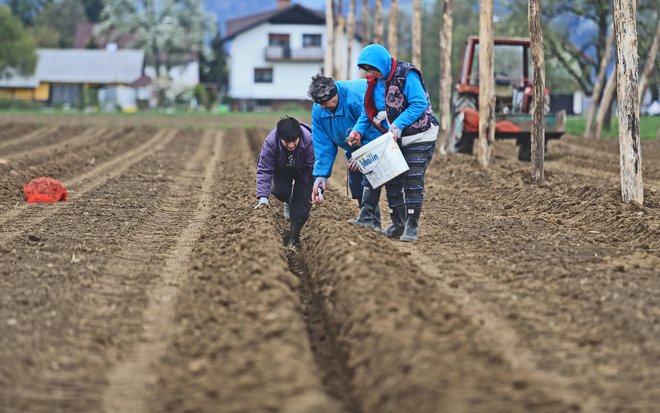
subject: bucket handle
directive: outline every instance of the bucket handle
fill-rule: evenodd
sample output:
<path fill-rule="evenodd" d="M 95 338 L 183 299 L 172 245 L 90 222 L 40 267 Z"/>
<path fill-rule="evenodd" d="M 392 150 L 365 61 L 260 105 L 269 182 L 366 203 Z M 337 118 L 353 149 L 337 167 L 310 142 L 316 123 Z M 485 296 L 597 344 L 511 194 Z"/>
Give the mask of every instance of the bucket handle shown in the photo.
<path fill-rule="evenodd" d="M 362 171 L 362 173 L 366 175 L 367 174 L 371 173 L 376 167 L 381 160 L 382 160 L 383 156 L 389 145 L 389 141 L 387 145 L 383 145 L 383 149 L 379 155 L 378 161 L 373 163 L 373 165 L 368 168 L 365 167 Z"/>

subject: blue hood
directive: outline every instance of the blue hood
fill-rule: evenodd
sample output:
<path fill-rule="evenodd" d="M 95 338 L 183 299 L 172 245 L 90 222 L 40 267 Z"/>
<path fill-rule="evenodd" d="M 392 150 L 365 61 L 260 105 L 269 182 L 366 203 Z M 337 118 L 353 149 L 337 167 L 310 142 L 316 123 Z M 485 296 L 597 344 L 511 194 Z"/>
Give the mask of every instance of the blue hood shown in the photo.
<path fill-rule="evenodd" d="M 358 59 L 358 66 L 365 64 L 375 67 L 380 71 L 384 79 L 387 79 L 392 68 L 392 58 L 387 49 L 379 44 L 371 44 L 365 47 L 364 47 Z"/>

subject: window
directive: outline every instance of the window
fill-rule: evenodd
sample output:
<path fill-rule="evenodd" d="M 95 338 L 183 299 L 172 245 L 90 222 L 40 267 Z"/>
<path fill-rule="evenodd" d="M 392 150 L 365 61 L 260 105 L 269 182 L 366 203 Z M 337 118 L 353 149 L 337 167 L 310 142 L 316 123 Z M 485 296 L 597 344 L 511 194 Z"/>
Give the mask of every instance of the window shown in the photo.
<path fill-rule="evenodd" d="M 254 82 L 257 83 L 272 83 L 273 81 L 273 69 L 271 68 L 255 68 L 254 71 Z"/>
<path fill-rule="evenodd" d="M 322 38 L 321 34 L 303 34 L 303 47 L 307 48 L 310 47 L 321 47 L 322 43 Z"/>
<path fill-rule="evenodd" d="M 289 38 L 290 38 L 289 34 L 271 34 L 273 33 L 269 34 L 269 46 L 274 47 L 288 47 L 289 45 Z"/>

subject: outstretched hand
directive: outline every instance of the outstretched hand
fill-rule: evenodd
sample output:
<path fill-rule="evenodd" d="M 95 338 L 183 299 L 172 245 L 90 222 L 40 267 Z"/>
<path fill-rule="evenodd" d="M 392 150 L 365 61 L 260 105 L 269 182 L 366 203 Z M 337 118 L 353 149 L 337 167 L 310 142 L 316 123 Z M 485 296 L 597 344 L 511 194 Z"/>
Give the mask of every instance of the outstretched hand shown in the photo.
<path fill-rule="evenodd" d="M 361 135 L 360 133 L 356 131 L 352 131 L 346 139 L 347 144 L 350 146 L 360 146 L 361 144 Z"/>
<path fill-rule="evenodd" d="M 395 141 L 399 141 L 397 140 L 400 139 L 402 134 L 402 130 L 397 126 L 395 124 L 391 124 L 390 126 L 389 133 L 390 131 L 393 135 Z"/>
<path fill-rule="evenodd" d="M 349 171 L 354 172 L 359 170 L 358 162 L 353 158 L 352 157 L 348 159 L 348 167 Z"/>
<path fill-rule="evenodd" d="M 268 198 L 264 197 L 260 197 L 259 200 L 258 204 L 253 208 L 255 209 L 259 209 L 265 206 L 266 207 L 270 208 L 270 206 Z"/>
<path fill-rule="evenodd" d="M 327 187 L 328 179 L 325 177 L 317 177 L 314 183 L 312 194 L 312 203 L 319 205 L 322 205 L 324 202 L 323 193 Z"/>

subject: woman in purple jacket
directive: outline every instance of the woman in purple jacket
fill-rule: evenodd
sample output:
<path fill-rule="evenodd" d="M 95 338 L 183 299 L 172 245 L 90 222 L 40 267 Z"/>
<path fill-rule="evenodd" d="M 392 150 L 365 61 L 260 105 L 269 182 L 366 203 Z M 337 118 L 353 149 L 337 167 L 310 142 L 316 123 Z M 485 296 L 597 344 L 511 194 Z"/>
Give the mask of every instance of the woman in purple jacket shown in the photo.
<path fill-rule="evenodd" d="M 270 207 L 269 198 L 271 193 L 278 199 L 284 203 L 284 217 L 290 221 L 290 233 L 287 246 L 292 247 L 298 243 L 301 230 L 308 218 L 311 208 L 311 195 L 314 181 L 312 173 L 315 160 L 310 127 L 300 123 L 294 118 L 285 116 L 277 123 L 277 127 L 269 133 L 261 149 L 257 164 L 256 188 L 258 203 L 254 208 Z"/>

